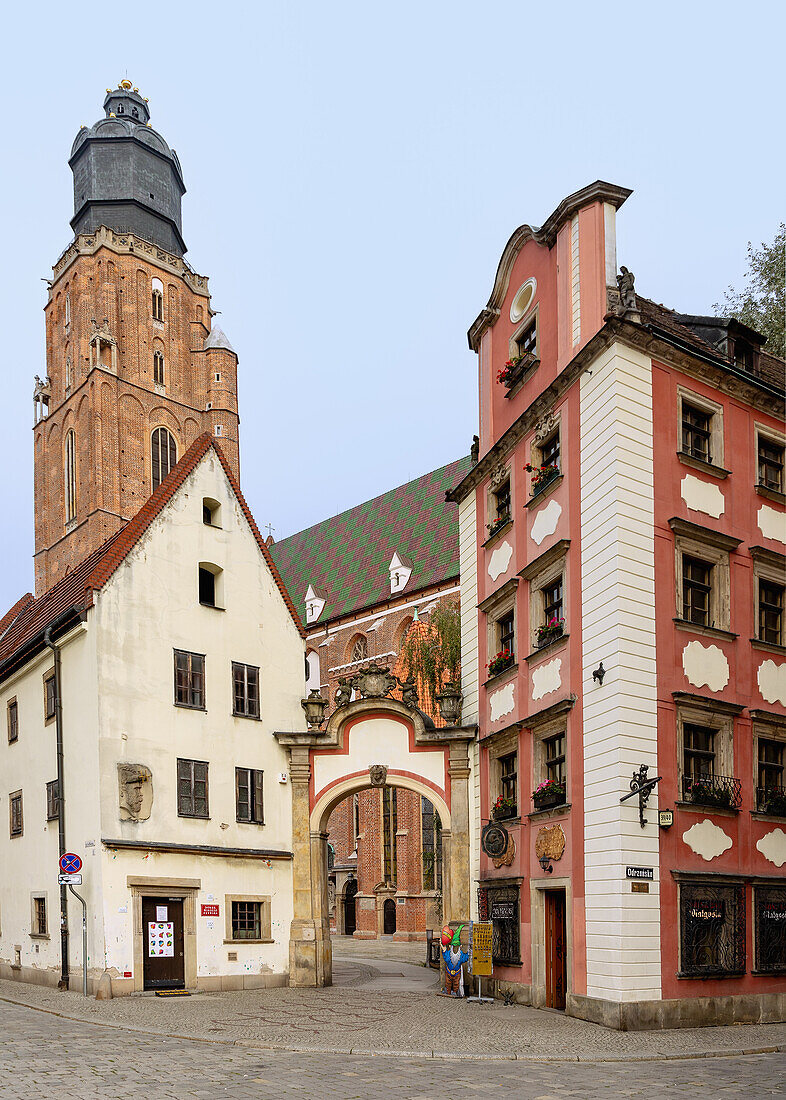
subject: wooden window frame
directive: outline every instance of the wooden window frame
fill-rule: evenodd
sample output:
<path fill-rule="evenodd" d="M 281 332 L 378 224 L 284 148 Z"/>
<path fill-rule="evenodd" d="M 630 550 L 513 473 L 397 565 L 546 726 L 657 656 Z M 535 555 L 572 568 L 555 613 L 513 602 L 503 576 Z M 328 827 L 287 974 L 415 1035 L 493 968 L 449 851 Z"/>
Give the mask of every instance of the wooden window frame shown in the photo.
<path fill-rule="evenodd" d="M 31 908 L 31 930 L 29 934 L 30 938 L 35 939 L 49 939 L 50 937 L 48 926 L 49 910 L 47 892 L 37 891 L 30 894 Z M 38 903 L 42 903 L 43 911 L 43 930 L 40 923 L 41 910 Z"/>
<path fill-rule="evenodd" d="M 206 711 L 206 655 L 178 649 L 174 649 L 174 705 L 181 708 Z M 178 672 L 185 671 L 187 678 L 185 689 L 189 698 L 194 694 L 193 682 L 195 674 L 194 667 L 194 658 L 198 658 L 201 662 L 201 670 L 196 671 L 196 675 L 201 675 L 201 701 L 197 703 L 178 699 L 179 686 L 178 681 Z M 188 658 L 187 667 L 184 671 L 178 668 L 178 656 Z"/>
<path fill-rule="evenodd" d="M 765 741 L 782 745 L 784 754 L 784 769 L 782 776 L 781 786 L 786 787 L 786 719 L 774 715 L 770 718 L 754 717 L 752 723 L 752 738 L 753 742 L 752 763 L 752 777 L 754 792 L 757 792 L 760 786 L 759 779 L 759 757 L 760 753 L 759 746 L 760 741 Z"/>
<path fill-rule="evenodd" d="M 754 620 L 754 640 L 782 648 L 786 643 L 786 555 L 757 546 L 749 548 L 753 562 L 753 598 Z M 761 581 L 778 586 L 783 590 L 783 598 L 780 621 L 780 641 L 774 642 L 761 636 Z"/>
<path fill-rule="evenodd" d="M 730 560 L 729 551 L 702 539 L 700 535 L 691 535 L 684 533 L 675 533 L 676 608 L 676 618 L 687 626 L 692 627 L 699 631 L 706 629 L 731 632 L 730 568 Z M 687 557 L 704 562 L 712 568 L 708 608 L 708 625 L 692 623 L 685 617 L 684 596 L 684 566 L 683 559 Z"/>
<path fill-rule="evenodd" d="M 682 386 L 677 386 L 677 452 L 695 461 L 704 463 L 709 466 L 723 469 L 725 460 L 723 417 L 724 410 L 722 405 Z M 686 403 L 701 412 L 709 416 L 709 436 L 708 441 L 709 459 L 695 455 L 683 447 L 683 403 Z"/>
<path fill-rule="evenodd" d="M 549 779 L 547 745 L 553 738 L 562 736 L 564 740 L 563 782 L 565 787 L 565 801 L 558 806 L 568 804 L 570 761 L 570 744 L 566 714 L 553 714 L 531 724 L 532 742 L 532 758 L 533 772 L 532 792 L 536 790 L 538 786 Z"/>
<path fill-rule="evenodd" d="M 176 766 L 176 777 L 177 817 L 192 818 L 203 820 L 208 820 L 210 816 L 209 809 L 209 762 L 177 757 Z M 195 789 L 198 782 L 204 782 L 205 788 L 205 813 L 196 812 L 196 796 Z M 183 796 L 180 789 L 180 784 L 189 781 L 191 792 L 190 796 L 191 810 L 183 810 Z M 195 766 L 204 767 L 204 780 L 196 778 Z M 180 774 L 184 769 L 180 765 L 189 765 L 190 775 L 186 777 Z"/>
<path fill-rule="evenodd" d="M 521 773 L 520 763 L 521 759 L 518 728 L 514 727 L 493 736 L 487 744 L 488 777 L 489 785 L 489 807 L 493 807 L 498 797 L 503 794 L 501 760 L 515 754 L 516 758 L 515 783 L 515 792 L 516 818 L 521 814 Z"/>
<path fill-rule="evenodd" d="M 706 706 L 695 698 L 692 702 L 677 702 L 676 707 L 676 735 L 678 790 L 678 800 L 682 800 L 683 778 L 688 774 L 685 769 L 685 726 L 699 726 L 712 730 L 714 734 L 714 775 L 732 777 L 736 774 L 734 770 L 734 715 L 723 712 L 715 708 L 713 699 L 707 699 Z"/>
<path fill-rule="evenodd" d="M 236 821 L 242 823 L 264 825 L 264 770 L 242 767 L 235 767 L 235 785 Z M 248 816 L 241 816 L 241 777 L 246 779 L 245 786 L 248 792 Z"/>
<path fill-rule="evenodd" d="M 21 789 L 9 794 L 9 838 L 14 839 L 24 835 L 23 791 Z M 15 828 L 15 820 L 17 816 L 15 813 L 15 806 L 18 802 L 18 828 Z"/>
<path fill-rule="evenodd" d="M 539 359 L 540 340 L 539 309 L 537 304 L 520 320 L 509 339 L 509 357 L 513 358 L 529 354 L 533 355 L 533 367 Z M 526 339 L 531 330 L 534 330 L 534 343 L 528 353 L 523 347 Z"/>
<path fill-rule="evenodd" d="M 231 894 L 224 897 L 225 918 L 225 944 L 234 944 L 273 943 L 272 933 L 271 904 L 271 895 L 249 895 Z M 259 904 L 260 939 L 236 938 L 234 934 L 233 909 L 233 903 Z"/>
<path fill-rule="evenodd" d="M 565 605 L 568 589 L 567 556 L 569 540 L 561 540 L 523 570 L 520 575 L 529 582 L 530 644 L 530 653 L 538 653 L 538 629 L 547 625 L 545 590 L 561 578 L 562 586 L 562 613 L 563 625 L 562 634 L 557 636 L 554 641 L 568 634 L 568 618 Z"/>
<path fill-rule="evenodd" d="M 754 427 L 754 451 L 755 473 L 755 486 L 759 489 L 777 494 L 781 497 L 786 491 L 786 474 L 782 467 L 781 472 L 780 486 L 775 488 L 762 481 L 760 474 L 759 462 L 760 440 L 764 440 L 768 444 L 781 448 L 784 452 L 782 461 L 786 461 L 786 435 L 773 428 L 755 422 Z"/>
<path fill-rule="evenodd" d="M 57 820 L 59 817 L 59 781 L 57 779 L 47 782 L 46 789 L 47 821 Z"/>
<path fill-rule="evenodd" d="M 50 724 L 56 720 L 57 698 L 55 669 L 52 667 L 44 673 L 42 678 L 43 686 L 43 705 L 44 721 L 45 725 Z M 51 710 L 50 707 L 50 696 L 49 685 L 51 685 Z"/>
<path fill-rule="evenodd" d="M 260 667 L 233 661 L 231 665 L 232 673 L 232 682 L 233 716 L 256 720 L 260 720 Z M 243 709 L 238 709 L 238 688 L 239 684 L 238 673 L 242 669 Z M 254 673 L 255 687 L 255 699 L 249 704 L 249 673 Z"/>
<path fill-rule="evenodd" d="M 19 738 L 19 713 L 18 700 L 16 695 L 7 701 L 7 729 L 8 743 L 11 744 L 17 743 Z"/>

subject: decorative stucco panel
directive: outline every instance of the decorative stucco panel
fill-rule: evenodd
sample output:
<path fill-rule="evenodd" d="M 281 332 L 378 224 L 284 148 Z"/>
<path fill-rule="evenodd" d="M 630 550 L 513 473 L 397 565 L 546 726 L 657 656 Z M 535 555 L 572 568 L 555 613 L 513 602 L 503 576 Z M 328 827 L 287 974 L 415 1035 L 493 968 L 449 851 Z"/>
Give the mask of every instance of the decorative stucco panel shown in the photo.
<path fill-rule="evenodd" d="M 766 660 L 758 667 L 757 680 L 762 697 L 769 703 L 779 702 L 786 705 L 786 663 L 778 664 L 772 660 Z"/>
<path fill-rule="evenodd" d="M 511 681 L 502 687 L 489 695 L 490 715 L 490 721 L 494 722 L 505 715 L 511 713 L 514 708 L 514 681 Z"/>
<path fill-rule="evenodd" d="M 544 539 L 555 532 L 562 510 L 560 504 L 553 498 L 545 507 L 539 510 L 532 525 L 531 537 L 536 544 L 540 545 Z"/>
<path fill-rule="evenodd" d="M 683 668 L 686 676 L 690 683 L 697 687 L 707 686 L 712 691 L 719 691 L 726 687 L 729 681 L 729 667 L 727 659 L 723 651 L 713 644 L 706 647 L 697 641 L 692 641 L 684 647 L 682 658 Z"/>
<path fill-rule="evenodd" d="M 707 514 L 718 519 L 725 512 L 725 498 L 718 485 L 705 482 L 691 475 L 686 475 L 681 481 L 681 496 L 689 509 Z"/>
<path fill-rule="evenodd" d="M 499 577 L 507 571 L 509 565 L 513 554 L 513 550 L 512 546 L 509 542 L 505 541 L 493 551 L 489 559 L 487 569 L 488 574 L 492 581 L 496 581 Z"/>
<path fill-rule="evenodd" d="M 532 674 L 532 698 L 537 700 L 546 695 L 558 690 L 561 686 L 561 659 L 557 658 L 534 670 Z"/>
<path fill-rule="evenodd" d="M 708 819 L 704 820 L 691 826 L 683 835 L 682 839 L 691 849 L 703 859 L 708 862 L 719 856 L 732 847 L 732 840 L 721 828 Z"/>
<path fill-rule="evenodd" d="M 762 837 L 757 843 L 756 847 L 765 857 L 769 861 L 778 867 L 783 866 L 786 861 L 786 834 L 782 829 L 778 828 Z"/>

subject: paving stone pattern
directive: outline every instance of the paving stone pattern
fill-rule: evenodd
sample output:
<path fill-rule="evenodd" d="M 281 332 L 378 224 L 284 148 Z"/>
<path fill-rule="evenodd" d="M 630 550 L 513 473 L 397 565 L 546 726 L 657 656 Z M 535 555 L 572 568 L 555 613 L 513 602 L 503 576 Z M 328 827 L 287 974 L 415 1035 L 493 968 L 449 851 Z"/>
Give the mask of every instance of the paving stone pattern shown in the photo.
<path fill-rule="evenodd" d="M 434 1059 L 331 1055 L 259 1050 L 180 1038 L 158 1037 L 92 1023 L 69 1020 L 8 1002 L 0 1004 L 0 1024 L 4 1038 L 0 1048 L 0 1096 L 5 1100 L 37 1100 L 56 1096 L 60 1100 L 125 1100 L 132 1095 L 147 1100 L 226 1097 L 235 1100 L 287 1097 L 385 1100 L 441 1100 L 515 1097 L 524 1100 L 554 1100 L 558 1097 L 659 1100 L 664 1097 L 783 1097 L 786 1093 L 786 1056 L 779 1054 L 676 1060 L 660 1063 L 563 1063 Z"/>

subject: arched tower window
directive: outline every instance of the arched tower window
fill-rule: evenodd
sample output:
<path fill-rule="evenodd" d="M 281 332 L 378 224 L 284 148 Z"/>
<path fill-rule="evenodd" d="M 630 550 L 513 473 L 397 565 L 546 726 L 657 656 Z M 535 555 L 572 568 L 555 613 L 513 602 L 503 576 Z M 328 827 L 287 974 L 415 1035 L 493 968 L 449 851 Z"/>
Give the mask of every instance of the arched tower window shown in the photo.
<path fill-rule="evenodd" d="M 365 635 L 359 634 L 352 640 L 349 658 L 350 662 L 359 662 L 368 659 L 368 640 Z"/>
<path fill-rule="evenodd" d="M 158 279 L 153 279 L 152 284 L 152 316 L 154 320 L 163 321 L 163 283 Z"/>
<path fill-rule="evenodd" d="M 162 351 L 156 350 L 153 355 L 153 371 L 154 383 L 161 386 L 164 386 L 164 357 Z"/>
<path fill-rule="evenodd" d="M 64 450 L 64 480 L 65 520 L 67 524 L 76 518 L 76 468 L 75 445 L 75 432 L 71 428 L 66 434 Z"/>
<path fill-rule="evenodd" d="M 152 487 L 154 491 L 166 477 L 177 462 L 177 448 L 175 440 L 171 433 L 164 427 L 159 427 L 153 431 L 151 439 L 151 455 Z"/>
<path fill-rule="evenodd" d="M 70 294 L 66 292 L 65 301 L 65 326 L 68 327 L 71 322 L 71 311 Z"/>
<path fill-rule="evenodd" d="M 72 364 L 71 357 L 67 355 L 65 363 L 65 388 L 67 393 L 72 388 Z"/>

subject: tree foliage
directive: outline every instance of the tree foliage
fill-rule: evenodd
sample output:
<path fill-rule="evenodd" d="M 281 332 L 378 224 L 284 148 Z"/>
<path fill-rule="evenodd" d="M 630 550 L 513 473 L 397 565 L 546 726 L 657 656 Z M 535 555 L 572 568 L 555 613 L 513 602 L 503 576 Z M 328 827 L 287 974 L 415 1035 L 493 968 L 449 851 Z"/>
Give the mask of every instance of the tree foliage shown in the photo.
<path fill-rule="evenodd" d="M 746 287 L 739 292 L 730 286 L 726 291 L 723 303 L 715 303 L 713 309 L 720 314 L 732 316 L 767 337 L 766 349 L 769 353 L 786 358 L 786 225 L 782 222 L 771 245 L 762 242 L 760 250 L 748 243 L 748 270 L 745 277 Z"/>
<path fill-rule="evenodd" d="M 459 683 L 460 679 L 461 640 L 460 633 L 460 608 L 456 601 L 434 608 L 429 617 L 428 631 L 410 630 L 405 640 L 402 653 L 407 671 L 416 678 L 420 675 L 433 698 L 449 682 Z"/>

